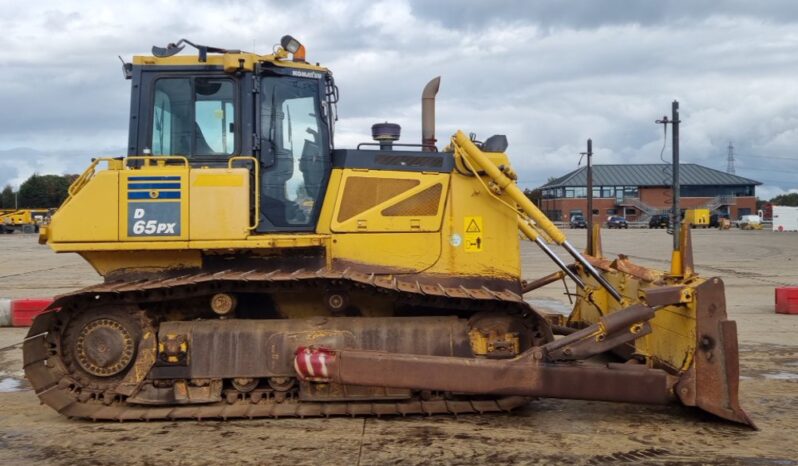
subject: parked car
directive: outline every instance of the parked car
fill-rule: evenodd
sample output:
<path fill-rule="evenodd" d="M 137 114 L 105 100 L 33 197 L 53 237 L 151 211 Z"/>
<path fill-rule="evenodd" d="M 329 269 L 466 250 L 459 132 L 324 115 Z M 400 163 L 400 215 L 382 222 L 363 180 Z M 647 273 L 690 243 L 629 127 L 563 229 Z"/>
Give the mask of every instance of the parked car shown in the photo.
<path fill-rule="evenodd" d="M 649 228 L 668 228 L 670 225 L 670 219 L 668 214 L 656 214 L 652 215 L 649 221 Z"/>
<path fill-rule="evenodd" d="M 570 222 L 570 228 L 587 228 L 587 225 L 585 220 L 582 216 L 576 215 L 575 215 L 571 217 Z"/>
<path fill-rule="evenodd" d="M 607 228 L 621 228 L 628 229 L 628 224 L 625 218 L 617 216 L 613 216 L 608 219 L 607 224 Z"/>

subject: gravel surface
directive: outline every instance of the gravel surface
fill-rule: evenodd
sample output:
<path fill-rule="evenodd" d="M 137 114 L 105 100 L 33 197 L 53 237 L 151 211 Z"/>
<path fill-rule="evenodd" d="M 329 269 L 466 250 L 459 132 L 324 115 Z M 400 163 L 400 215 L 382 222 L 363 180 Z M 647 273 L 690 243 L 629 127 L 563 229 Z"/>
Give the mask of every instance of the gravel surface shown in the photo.
<path fill-rule="evenodd" d="M 693 233 L 696 267 L 703 276 L 720 276 L 726 283 L 728 313 L 738 324 L 741 348 L 741 403 L 761 429 L 753 431 L 686 408 L 542 399 L 510 414 L 364 419 L 347 418 L 125 423 L 96 423 L 69 420 L 42 406 L 22 378 L 20 349 L 0 349 L 0 464 L 374 464 L 485 463 L 558 464 L 737 464 L 798 465 L 798 321 L 798 316 L 774 314 L 774 286 L 798 285 L 798 234 L 789 233 L 701 230 Z M 0 235 L 0 298 L 47 297 L 99 282 L 101 278 L 76 254 L 57 255 L 37 244 L 35 235 Z M 642 265 L 666 269 L 672 239 L 662 230 L 605 230 L 603 241 L 606 257 L 623 253 Z M 532 279 L 552 271 L 552 264 L 529 242 L 522 247 L 525 275 Z M 531 299 L 557 307 L 568 302 L 561 285 L 555 284 L 534 293 Z M 26 330 L 0 328 L 0 348 L 22 341 Z M 577 246 L 583 245 L 584 230 L 568 232 Z"/>

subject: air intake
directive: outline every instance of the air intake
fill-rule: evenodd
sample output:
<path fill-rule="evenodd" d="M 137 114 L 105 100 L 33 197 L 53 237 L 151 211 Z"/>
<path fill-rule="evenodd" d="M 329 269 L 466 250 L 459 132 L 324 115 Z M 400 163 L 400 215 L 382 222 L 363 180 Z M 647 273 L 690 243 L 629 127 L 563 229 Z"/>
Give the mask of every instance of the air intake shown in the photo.
<path fill-rule="evenodd" d="M 380 143 L 380 150 L 392 150 L 393 146 L 393 142 L 399 140 L 401 131 L 401 128 L 399 124 L 384 122 L 386 123 L 377 123 L 372 126 L 372 136 L 374 140 Z"/>

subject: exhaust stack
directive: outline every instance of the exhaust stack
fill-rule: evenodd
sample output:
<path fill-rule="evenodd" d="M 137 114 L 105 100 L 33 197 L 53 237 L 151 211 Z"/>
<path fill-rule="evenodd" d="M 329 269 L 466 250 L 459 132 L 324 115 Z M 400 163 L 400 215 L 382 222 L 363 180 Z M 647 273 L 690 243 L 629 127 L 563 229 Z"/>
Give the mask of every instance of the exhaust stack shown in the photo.
<path fill-rule="evenodd" d="M 428 82 L 424 88 L 422 94 L 422 141 L 423 151 L 436 151 L 435 125 L 435 98 L 439 89 L 440 81 L 440 77 L 436 77 Z"/>

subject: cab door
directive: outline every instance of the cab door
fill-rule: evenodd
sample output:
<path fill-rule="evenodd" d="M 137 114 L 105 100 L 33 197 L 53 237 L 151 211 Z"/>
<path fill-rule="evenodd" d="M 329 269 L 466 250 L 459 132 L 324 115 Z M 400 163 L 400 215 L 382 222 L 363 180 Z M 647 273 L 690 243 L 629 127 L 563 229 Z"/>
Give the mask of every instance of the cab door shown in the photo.
<path fill-rule="evenodd" d="M 331 167 L 329 133 L 323 106 L 324 98 L 323 73 L 303 73 L 302 77 L 274 72 L 260 77 L 259 101 L 261 178 L 260 183 L 260 207 L 261 215 L 258 232 L 283 231 L 314 231 Z"/>

